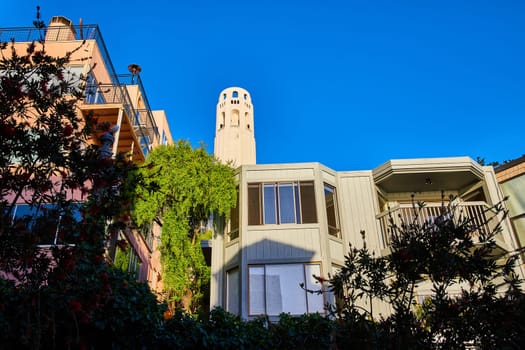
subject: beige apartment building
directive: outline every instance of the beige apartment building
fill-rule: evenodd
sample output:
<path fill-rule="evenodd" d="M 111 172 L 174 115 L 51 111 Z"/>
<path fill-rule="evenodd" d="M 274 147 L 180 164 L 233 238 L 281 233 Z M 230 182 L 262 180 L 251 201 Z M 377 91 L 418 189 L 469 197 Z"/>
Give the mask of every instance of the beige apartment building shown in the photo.
<path fill-rule="evenodd" d="M 525 246 L 525 155 L 499 166 L 495 169 L 497 179 L 505 196 L 508 196 L 507 205 L 509 212 L 509 217 L 521 251 L 522 258 L 525 258 L 525 251 L 523 250 Z"/>
<path fill-rule="evenodd" d="M 350 244 L 360 248 L 362 244 L 361 231 L 365 231 L 368 246 L 378 254 L 389 254 L 388 217 L 409 219 L 412 214 L 412 196 L 426 203 L 422 220 L 439 215 L 443 194 L 456 196 L 457 207 L 465 214 L 484 223 L 490 214 L 486 209 L 503 200 L 503 195 L 492 167 L 480 165 L 469 157 L 411 159 L 391 160 L 371 170 L 355 171 L 335 171 L 319 163 L 255 164 L 254 111 L 249 92 L 236 86 L 221 92 L 217 106 L 215 154 L 219 159 L 233 161 L 238 167 L 239 201 L 224 232 L 215 234 L 212 243 L 211 307 L 220 306 L 246 319 L 263 314 L 274 317 L 283 312 L 294 314 L 322 312 L 324 304 L 334 302 L 329 294 L 308 294 L 300 285 L 312 290 L 324 288 L 312 275 L 327 278 L 342 266 Z M 515 251 L 518 245 L 510 220 L 504 219 L 502 232 L 497 237 L 498 248 L 507 251 Z M 377 314 L 387 314 L 390 306 L 382 304 L 374 308 Z M 430 294 L 430 288 L 423 285 L 418 289 L 419 297 Z M 239 152 L 254 149 L 249 157 Z M 243 105 L 243 100 L 248 101 L 249 109 Z"/>
<path fill-rule="evenodd" d="M 151 149 L 159 145 L 171 143 L 172 138 L 165 112 L 161 110 L 152 110 L 139 74 L 141 69 L 138 65 L 132 64 L 123 68 L 128 70 L 128 74 L 117 74 L 99 29 L 97 25 L 75 25 L 68 18 L 57 16 L 52 18 L 44 32 L 33 28 L 1 28 L 0 33 L 0 40 L 7 43 L 14 37 L 17 50 L 24 51 L 29 42 L 38 42 L 43 36 L 47 54 L 63 58 L 67 52 L 73 52 L 67 71 L 71 79 L 78 79 L 81 75 L 87 79 L 84 99 L 78 107 L 78 112 L 84 117 L 91 115 L 97 119 L 99 123 L 107 122 L 112 126 L 118 126 L 118 130 L 114 133 L 113 154 L 126 153 L 133 162 L 142 163 Z M 153 290 L 160 291 L 162 286 L 158 284 L 160 273 L 160 264 L 159 255 L 156 248 L 158 232 L 158 227 L 142 232 L 131 230 L 121 232 L 119 238 L 128 240 L 130 249 L 126 252 L 120 252 L 110 245 L 108 249 L 108 256 L 113 259 L 119 254 L 125 254 L 127 269 L 135 274 L 140 281 L 148 281 Z M 27 204 L 19 203 L 16 209 L 19 213 L 28 213 Z M 90 141 L 99 145 L 101 131 Z M 53 245 L 61 242 L 48 242 Z"/>

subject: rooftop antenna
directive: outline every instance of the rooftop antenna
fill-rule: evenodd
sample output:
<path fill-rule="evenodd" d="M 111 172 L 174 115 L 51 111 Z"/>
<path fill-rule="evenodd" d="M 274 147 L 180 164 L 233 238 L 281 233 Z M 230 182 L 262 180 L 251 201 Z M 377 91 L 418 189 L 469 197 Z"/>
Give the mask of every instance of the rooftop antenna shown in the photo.
<path fill-rule="evenodd" d="M 136 74 L 137 75 L 141 72 L 141 68 L 139 65 L 135 64 L 129 64 L 128 66 L 128 70 L 132 75 L 131 84 L 134 84 L 134 80 Z"/>

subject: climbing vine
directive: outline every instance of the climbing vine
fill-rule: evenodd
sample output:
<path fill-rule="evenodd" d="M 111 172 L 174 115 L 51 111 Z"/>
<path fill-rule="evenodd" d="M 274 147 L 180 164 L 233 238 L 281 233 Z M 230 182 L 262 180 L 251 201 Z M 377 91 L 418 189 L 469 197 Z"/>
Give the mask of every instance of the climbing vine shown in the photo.
<path fill-rule="evenodd" d="M 210 272 L 201 250 L 202 228 L 212 214 L 227 216 L 231 207 L 236 205 L 236 187 L 233 168 L 219 162 L 202 147 L 194 148 L 187 141 L 181 140 L 174 144 L 160 147 L 152 151 L 144 165 L 140 170 L 144 180 L 143 186 L 139 186 L 136 191 L 134 218 L 139 226 L 154 222 L 161 226 L 161 243 L 160 248 L 163 270 L 162 279 L 165 293 L 172 305 L 183 307 L 186 311 L 196 311 L 205 286 L 209 283 Z"/>

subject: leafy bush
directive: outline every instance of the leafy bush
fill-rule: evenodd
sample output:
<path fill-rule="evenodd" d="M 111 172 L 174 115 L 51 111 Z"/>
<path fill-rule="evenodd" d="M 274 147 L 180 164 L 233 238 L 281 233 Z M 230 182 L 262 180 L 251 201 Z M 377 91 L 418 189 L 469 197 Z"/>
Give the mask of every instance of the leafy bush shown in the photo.
<path fill-rule="evenodd" d="M 361 348 L 408 349 L 441 348 L 445 349 L 475 347 L 480 349 L 519 348 L 518 344 L 523 344 L 524 296 L 520 286 L 522 282 L 514 270 L 518 255 L 514 252 L 502 254 L 496 244 L 496 237 L 501 230 L 500 223 L 507 214 L 500 203 L 488 209 L 486 220 L 476 221 L 463 214 L 454 204 L 454 198 L 450 197 L 448 205 L 443 201 L 440 215 L 432 221 L 419 219 L 425 204 L 413 202 L 413 221 L 397 224 L 391 217 L 391 251 L 389 255 L 379 257 L 370 252 L 365 243 L 361 249 L 351 247 L 340 273 L 331 280 L 333 292 L 338 296 L 341 304 L 331 308 L 331 314 L 338 320 L 337 343 L 356 344 Z M 393 312 L 385 318 L 374 319 L 372 309 L 368 310 L 362 307 L 364 300 L 371 306 L 373 300 L 383 301 L 392 306 Z M 432 293 L 423 304 L 414 307 L 417 285 L 424 281 L 432 284 Z M 452 295 L 448 292 L 453 288 L 461 290 L 460 295 Z M 486 227 L 494 227 L 490 232 Z"/>

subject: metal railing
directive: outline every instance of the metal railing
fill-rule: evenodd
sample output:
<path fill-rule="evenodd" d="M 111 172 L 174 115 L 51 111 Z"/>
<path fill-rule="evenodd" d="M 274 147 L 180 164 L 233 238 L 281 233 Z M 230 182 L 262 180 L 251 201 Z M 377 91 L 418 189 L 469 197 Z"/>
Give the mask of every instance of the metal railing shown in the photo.
<path fill-rule="evenodd" d="M 118 77 L 120 84 L 125 85 L 138 85 L 143 101 L 145 105 L 146 109 L 151 110 L 143 84 L 139 74 L 119 74 Z"/>
<path fill-rule="evenodd" d="M 139 110 L 139 123 L 144 130 L 145 128 L 146 134 L 143 136 L 148 136 L 151 141 L 160 139 L 160 137 L 156 123 L 152 113 L 142 81 L 139 74 L 120 74 L 118 76 L 119 82 L 123 85 L 137 85 L 139 89 L 145 108 Z"/>
<path fill-rule="evenodd" d="M 158 129 L 152 114 L 151 110 L 147 109 L 140 109 L 136 111 L 134 123 L 134 127 L 139 131 L 142 137 L 148 137 L 151 143 L 160 138 L 159 134 Z"/>
<path fill-rule="evenodd" d="M 70 26 L 52 26 L 40 30 L 33 27 L 0 28 L 0 42 L 9 42 L 14 40 L 16 42 L 33 42 L 45 40 L 47 42 L 53 41 L 90 40 L 95 40 L 100 51 L 103 60 L 108 70 L 113 84 L 119 84 L 118 78 L 100 31 L 97 25 L 72 25 Z"/>
<path fill-rule="evenodd" d="M 498 220 L 493 220 L 496 215 L 490 208 L 488 204 L 484 202 L 476 201 L 478 202 L 461 202 L 453 204 L 451 208 L 442 205 L 442 203 L 427 203 L 421 208 L 416 204 L 415 208 L 412 204 L 400 204 L 376 216 L 379 222 L 381 233 L 383 248 L 389 247 L 391 243 L 392 227 L 394 225 L 398 227 L 404 225 L 417 224 L 422 225 L 426 223 L 430 224 L 434 223 L 436 219 L 445 217 L 452 214 L 454 218 L 468 218 L 473 227 L 476 229 L 476 235 L 492 233 L 497 224 Z"/>
<path fill-rule="evenodd" d="M 142 82 L 138 74 L 127 74 L 117 75 L 112 63 L 101 33 L 97 25 L 71 25 L 69 26 L 50 26 L 41 30 L 33 27 L 0 28 L 0 42 L 28 42 L 43 41 L 47 42 L 95 40 L 111 79 L 111 84 L 90 85 L 86 87 L 85 104 L 94 104 L 115 103 L 122 104 L 128 116 L 139 141 L 145 157 L 149 152 L 151 144 L 160 137 Z M 146 108 L 142 110 L 136 110 L 133 106 L 124 85 L 138 85 Z"/>
<path fill-rule="evenodd" d="M 100 84 L 86 86 L 84 104 L 121 104 L 125 111 L 140 143 L 141 148 L 145 156 L 149 153 L 150 144 L 158 137 L 158 131 L 151 110 L 138 110 L 133 108 L 130 97 L 125 87 L 121 85 Z"/>

